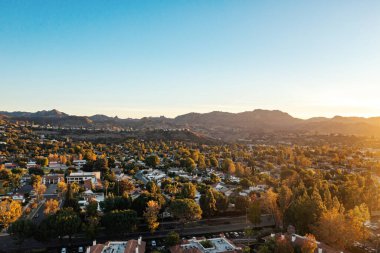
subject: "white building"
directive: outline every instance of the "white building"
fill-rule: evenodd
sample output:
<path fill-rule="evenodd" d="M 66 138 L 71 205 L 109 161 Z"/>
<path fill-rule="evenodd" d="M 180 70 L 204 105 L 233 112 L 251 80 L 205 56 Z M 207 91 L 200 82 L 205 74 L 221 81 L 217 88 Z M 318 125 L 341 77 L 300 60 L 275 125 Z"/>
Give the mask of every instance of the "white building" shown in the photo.
<path fill-rule="evenodd" d="M 170 252 L 173 253 L 191 252 L 212 253 L 238 252 L 242 252 L 241 248 L 236 246 L 228 240 L 223 236 L 222 237 L 209 239 L 198 239 L 194 238 L 183 242 L 181 245 L 177 245 L 170 248 Z M 207 241 L 210 243 L 211 247 L 205 248 L 202 244 L 203 241 Z"/>
<path fill-rule="evenodd" d="M 77 166 L 82 166 L 87 164 L 87 161 L 85 160 L 73 160 L 73 164 Z"/>
<path fill-rule="evenodd" d="M 113 241 L 107 242 L 104 244 L 96 244 L 96 241 L 94 241 L 94 245 L 90 247 L 87 248 L 86 253 L 144 253 L 146 248 L 146 242 L 142 241 L 142 237 L 139 237 L 138 240 L 120 241 Z"/>
<path fill-rule="evenodd" d="M 71 183 L 76 182 L 80 184 L 83 184 L 85 181 L 90 180 L 92 184 L 96 184 L 99 179 L 100 181 L 100 172 L 73 172 L 68 176 L 66 178 L 67 183 Z"/>

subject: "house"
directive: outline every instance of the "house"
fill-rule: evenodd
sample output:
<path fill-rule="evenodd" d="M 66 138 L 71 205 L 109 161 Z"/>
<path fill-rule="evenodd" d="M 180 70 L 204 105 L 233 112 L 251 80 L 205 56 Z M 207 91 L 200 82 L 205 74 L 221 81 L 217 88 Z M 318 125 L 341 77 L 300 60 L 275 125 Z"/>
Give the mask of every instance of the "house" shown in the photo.
<path fill-rule="evenodd" d="M 181 244 L 171 247 L 170 250 L 171 253 L 233 253 L 242 252 L 241 248 L 235 245 L 223 236 L 217 238 L 208 239 L 202 238 L 198 239 L 194 237 L 193 239 L 188 240 L 184 240 Z M 204 243 L 206 240 L 210 246 L 210 247 L 205 248 Z"/>
<path fill-rule="evenodd" d="M 67 183 L 71 183 L 75 182 L 79 184 L 84 184 L 88 179 L 92 184 L 96 185 L 99 180 L 100 182 L 100 172 L 73 172 L 68 176 L 66 178 Z"/>
<path fill-rule="evenodd" d="M 57 184 L 62 181 L 64 181 L 64 175 L 62 174 L 47 174 L 49 175 L 44 175 L 42 179 L 42 183 L 46 185 L 47 184 Z"/>
<path fill-rule="evenodd" d="M 138 240 L 119 241 L 115 241 L 107 242 L 103 244 L 97 244 L 94 240 L 94 245 L 89 247 L 87 247 L 86 253 L 106 253 L 110 252 L 117 253 L 145 253 L 146 246 L 146 242 L 142 241 L 142 237 L 139 237 Z"/>
<path fill-rule="evenodd" d="M 293 246 L 297 246 L 302 247 L 302 246 L 306 240 L 309 240 L 305 237 L 297 234 L 290 234 L 289 232 L 285 234 L 272 234 L 268 236 L 263 238 L 264 242 L 273 239 L 282 240 L 286 240 L 290 241 Z M 343 251 L 336 250 L 325 244 L 317 241 L 317 247 L 314 252 L 315 253 L 343 253 Z"/>
<path fill-rule="evenodd" d="M 37 162 L 31 161 L 27 163 L 26 166 L 27 169 L 31 168 L 35 168 L 39 166 L 35 163 Z"/>
<path fill-rule="evenodd" d="M 90 202 L 91 201 L 96 201 L 98 204 L 98 211 L 101 211 L 100 206 L 100 202 L 104 201 L 104 194 L 102 193 L 95 193 L 91 190 L 87 190 L 82 193 L 81 194 L 81 200 L 78 201 L 79 205 L 83 211 Z"/>
<path fill-rule="evenodd" d="M 13 169 L 17 167 L 17 165 L 13 163 L 5 163 L 4 165 L 6 169 Z"/>
<path fill-rule="evenodd" d="M 15 194 L 12 196 L 12 200 L 19 201 L 22 203 L 26 202 L 25 201 L 25 199 L 23 195 L 24 194 Z"/>
<path fill-rule="evenodd" d="M 73 160 L 72 164 L 73 162 L 73 165 L 79 166 L 82 166 L 87 164 L 87 161 L 85 160 Z"/>

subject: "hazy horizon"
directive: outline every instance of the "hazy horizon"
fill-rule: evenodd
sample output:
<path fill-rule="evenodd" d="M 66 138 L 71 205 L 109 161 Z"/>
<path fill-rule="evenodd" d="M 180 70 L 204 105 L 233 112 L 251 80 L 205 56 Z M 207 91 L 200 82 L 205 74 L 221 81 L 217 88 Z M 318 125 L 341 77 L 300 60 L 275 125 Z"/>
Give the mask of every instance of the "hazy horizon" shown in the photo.
<path fill-rule="evenodd" d="M 256 110 L 271 111 L 279 111 L 288 114 L 294 118 L 302 119 L 305 120 L 315 118 L 324 118 L 345 117 L 358 117 L 367 119 L 369 118 L 380 117 L 380 113 L 379 115 L 369 116 L 369 117 L 354 115 L 338 115 L 338 114 L 331 116 L 319 116 L 317 115 L 305 118 L 301 117 L 279 109 L 273 109 L 257 108 L 250 110 L 233 112 L 229 111 L 222 111 L 218 110 L 202 112 L 190 111 L 183 114 L 180 114 L 172 116 L 168 116 L 163 114 L 159 115 L 147 115 L 140 117 L 124 117 L 117 115 L 104 114 L 100 113 L 90 114 L 80 114 L 70 113 L 54 108 L 50 108 L 52 109 L 44 109 L 36 111 L 20 110 L 12 111 L 0 110 L 1 111 L 5 111 L 9 113 L 21 112 L 30 113 L 34 113 L 42 111 L 49 111 L 56 110 L 62 113 L 64 113 L 70 116 L 91 117 L 91 116 L 102 115 L 110 117 L 117 117 L 121 119 L 137 119 L 153 117 L 159 117 L 174 118 L 185 114 L 196 113 L 205 114 L 215 112 L 235 113 L 251 112 Z"/>
<path fill-rule="evenodd" d="M 345 116 L 367 117 L 380 115 L 380 42 L 380 15 L 380 1 L 284 1 L 278 2 L 224 1 L 41 1 L 0 1 L 0 57 L 1 111 L 36 111 L 54 108 L 69 114 L 80 115 L 102 114 L 124 118 L 140 118 L 146 116 L 161 116 L 172 117 L 190 112 L 205 112 L 216 111 L 239 112 L 262 108 L 272 110 L 277 109 L 299 118 Z"/>

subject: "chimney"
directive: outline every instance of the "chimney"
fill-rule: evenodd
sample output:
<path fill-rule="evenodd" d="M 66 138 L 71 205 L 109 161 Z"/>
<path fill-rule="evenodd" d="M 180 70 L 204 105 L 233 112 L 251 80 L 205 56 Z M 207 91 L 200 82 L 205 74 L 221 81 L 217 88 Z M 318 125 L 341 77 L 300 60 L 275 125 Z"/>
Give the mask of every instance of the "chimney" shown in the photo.
<path fill-rule="evenodd" d="M 139 253 L 139 250 L 138 245 L 135 249 L 135 253 Z"/>

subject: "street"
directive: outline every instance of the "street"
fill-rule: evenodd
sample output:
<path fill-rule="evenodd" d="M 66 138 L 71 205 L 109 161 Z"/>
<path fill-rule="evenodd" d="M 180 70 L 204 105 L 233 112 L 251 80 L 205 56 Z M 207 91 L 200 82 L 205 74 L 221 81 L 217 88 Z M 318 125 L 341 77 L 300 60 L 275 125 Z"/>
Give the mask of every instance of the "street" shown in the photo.
<path fill-rule="evenodd" d="M 111 237 L 107 234 L 100 235 L 96 238 L 98 242 L 103 242 L 111 240 L 124 240 L 135 239 L 142 235 L 144 240 L 150 240 L 164 238 L 169 232 L 174 231 L 180 234 L 181 237 L 203 235 L 214 233 L 218 233 L 244 230 L 247 226 L 259 228 L 274 226 L 274 221 L 271 215 L 262 215 L 262 222 L 256 226 L 253 226 L 245 222 L 245 216 L 208 219 L 209 225 L 204 220 L 198 221 L 204 225 L 197 224 L 196 226 L 173 229 L 167 229 L 159 230 L 153 233 L 149 232 L 136 232 L 127 234 L 127 236 L 120 238 Z M 8 236 L 2 236 L 0 239 L 1 250 L 5 251 L 5 252 L 17 249 L 27 250 L 43 248 L 56 249 L 55 253 L 63 246 L 67 247 L 69 243 L 68 241 L 61 242 L 57 239 L 44 243 L 38 242 L 32 239 L 27 240 L 20 246 L 15 244 L 13 240 Z M 91 245 L 92 241 L 89 240 L 82 235 L 77 235 L 73 239 L 71 244 L 77 246 Z M 229 224 L 214 225 L 210 223 L 216 221 L 220 222 L 220 220 L 226 220 L 230 222 Z"/>

